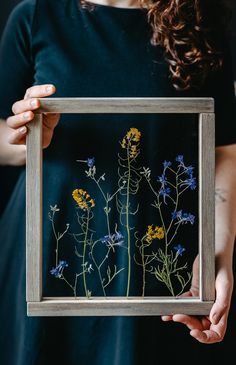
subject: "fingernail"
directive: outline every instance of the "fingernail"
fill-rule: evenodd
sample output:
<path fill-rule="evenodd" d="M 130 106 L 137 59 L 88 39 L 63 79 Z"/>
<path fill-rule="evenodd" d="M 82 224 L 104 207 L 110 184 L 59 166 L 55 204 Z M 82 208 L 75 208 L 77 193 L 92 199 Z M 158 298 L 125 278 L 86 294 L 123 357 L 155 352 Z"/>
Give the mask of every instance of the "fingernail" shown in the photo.
<path fill-rule="evenodd" d="M 37 105 L 37 100 L 35 99 L 33 100 L 31 100 L 30 104 L 32 107 L 36 107 Z"/>
<path fill-rule="evenodd" d="M 19 129 L 19 131 L 21 134 L 25 134 L 27 130 L 27 128 L 25 127 L 23 127 Z"/>
<path fill-rule="evenodd" d="M 53 87 L 54 86 L 50 85 L 46 87 L 46 92 L 50 93 L 51 92 L 53 91 Z"/>
<path fill-rule="evenodd" d="M 26 113 L 23 114 L 23 118 L 26 120 L 29 119 L 30 115 L 27 111 Z"/>

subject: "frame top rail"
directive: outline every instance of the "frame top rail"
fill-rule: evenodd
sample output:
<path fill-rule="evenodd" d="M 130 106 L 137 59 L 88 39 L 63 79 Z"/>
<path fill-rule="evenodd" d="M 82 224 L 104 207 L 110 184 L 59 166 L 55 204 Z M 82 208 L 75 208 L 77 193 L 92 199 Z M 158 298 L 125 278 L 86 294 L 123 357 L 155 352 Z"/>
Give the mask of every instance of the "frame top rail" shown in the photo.
<path fill-rule="evenodd" d="M 161 98 L 151 97 L 145 98 L 141 97 L 137 98 L 108 98 L 100 97 L 98 98 L 39 98 L 41 104 L 40 108 L 36 111 L 37 114 L 44 113 L 82 113 L 80 114 L 89 113 L 106 113 L 104 114 L 115 113 L 119 114 L 126 113 L 141 113 L 145 114 L 156 113 L 179 113 L 177 114 L 186 113 L 214 113 L 214 98 Z"/>

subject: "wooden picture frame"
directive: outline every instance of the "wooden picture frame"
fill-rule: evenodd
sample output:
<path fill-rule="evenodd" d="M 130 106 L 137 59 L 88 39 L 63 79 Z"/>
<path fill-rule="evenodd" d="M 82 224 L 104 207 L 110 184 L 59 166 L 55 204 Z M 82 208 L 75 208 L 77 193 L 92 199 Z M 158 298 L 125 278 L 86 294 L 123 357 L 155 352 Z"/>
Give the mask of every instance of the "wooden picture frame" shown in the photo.
<path fill-rule="evenodd" d="M 34 120 L 28 125 L 29 131 L 27 139 L 26 198 L 27 211 L 26 226 L 26 296 L 28 312 L 28 316 L 148 316 L 181 313 L 196 315 L 205 315 L 209 313 L 215 298 L 215 289 L 214 285 L 215 279 L 214 220 L 215 213 L 214 200 L 215 160 L 214 100 L 210 98 L 48 98 L 40 100 L 41 106 L 36 112 Z M 113 297 L 107 298 L 93 297 L 89 299 L 80 297 L 78 301 L 72 297 L 42 297 L 42 127 L 42 116 L 44 112 L 51 113 L 150 113 L 198 114 L 199 126 L 199 228 L 200 292 L 198 298 L 168 297 L 147 297 L 143 298 L 135 297 Z"/>

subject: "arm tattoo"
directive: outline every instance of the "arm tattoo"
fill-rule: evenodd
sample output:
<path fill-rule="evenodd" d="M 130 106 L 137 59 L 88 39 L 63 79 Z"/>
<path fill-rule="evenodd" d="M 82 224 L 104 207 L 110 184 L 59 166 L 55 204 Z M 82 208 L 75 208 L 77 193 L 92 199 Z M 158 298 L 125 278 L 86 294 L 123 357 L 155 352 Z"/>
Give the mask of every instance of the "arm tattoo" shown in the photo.
<path fill-rule="evenodd" d="M 215 192 L 215 200 L 216 204 L 221 203 L 223 203 L 227 201 L 226 197 L 227 191 L 223 189 L 217 188 Z"/>

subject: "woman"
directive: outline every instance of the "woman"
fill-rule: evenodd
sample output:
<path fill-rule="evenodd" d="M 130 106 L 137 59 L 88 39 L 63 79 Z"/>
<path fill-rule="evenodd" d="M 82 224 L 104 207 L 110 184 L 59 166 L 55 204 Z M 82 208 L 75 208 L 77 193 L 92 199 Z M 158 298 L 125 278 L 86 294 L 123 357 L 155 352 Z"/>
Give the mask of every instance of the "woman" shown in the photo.
<path fill-rule="evenodd" d="M 27 132 L 27 125 L 33 118 L 34 112 L 40 105 L 38 98 L 55 95 L 59 97 L 78 96 L 84 97 L 121 96 L 213 96 L 216 101 L 216 189 L 219 202 L 216 209 L 216 301 L 208 317 L 199 318 L 184 315 L 164 316 L 163 321 L 183 322 L 190 330 L 190 335 L 201 343 L 213 343 L 222 341 L 226 330 L 233 284 L 232 265 L 233 244 L 236 230 L 236 195 L 234 187 L 236 180 L 236 132 L 233 88 L 231 84 L 230 68 L 224 42 L 214 24 L 214 17 L 210 16 L 211 8 L 207 1 L 175 0 L 164 1 L 98 0 L 92 2 L 72 0 L 25 0 L 12 13 L 3 37 L 1 49 L 0 90 L 0 117 L 8 121 L 1 124 L 0 162 L 9 165 L 23 165 L 25 161 L 25 139 Z M 7 320 L 7 336 L 1 331 L 2 351 L 2 363 L 13 364 L 69 364 L 131 364 L 156 363 L 156 345 L 161 343 L 164 329 L 158 319 L 148 318 L 27 318 L 25 313 L 24 252 L 24 196 L 25 176 L 23 171 L 1 222 L 1 261 L 0 270 L 2 299 L 0 318 Z M 114 137 L 120 135 L 120 120 L 115 116 L 97 118 L 96 123 L 90 115 L 86 120 L 78 116 L 69 122 L 62 118 L 58 125 L 59 115 L 44 115 L 43 121 L 44 173 L 45 218 L 47 213 L 49 200 L 61 207 L 72 187 L 78 188 L 77 178 L 72 174 L 80 170 L 68 165 L 68 161 L 80 160 L 82 165 L 90 155 L 103 161 L 107 158 L 107 151 L 96 150 L 102 142 L 101 135 L 105 136 L 110 149 L 115 142 Z M 191 154 L 191 143 L 186 145 L 186 139 L 193 137 L 194 121 L 188 125 L 177 118 L 175 123 L 166 117 L 161 123 L 161 131 L 151 115 L 148 120 L 152 129 L 148 140 L 151 147 L 149 154 L 160 144 L 167 127 L 171 131 L 166 142 L 166 149 L 178 153 L 179 145 L 174 141 L 182 138 L 183 150 Z M 60 292 L 62 285 L 48 275 L 54 244 L 50 225 L 45 219 L 44 240 L 46 247 L 44 275 L 45 294 L 54 286 Z M 146 134 L 150 133 L 142 117 L 135 121 Z M 196 293 L 197 280 L 193 278 L 189 296 Z M 133 125 L 133 117 L 126 117 L 127 128 Z M 71 147 L 73 141 L 77 141 L 78 150 Z M 112 120 L 112 127 L 108 129 L 106 124 Z M 65 295 L 71 295 L 70 291 L 65 291 Z M 80 182 L 85 180 L 79 175 Z M 148 333 L 149 341 L 145 342 Z"/>

